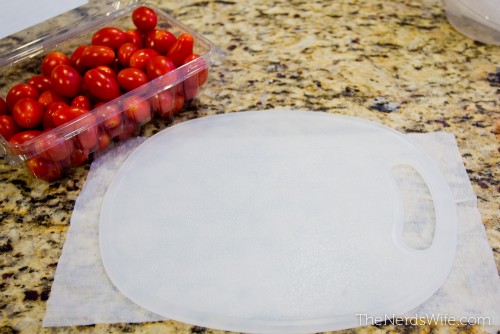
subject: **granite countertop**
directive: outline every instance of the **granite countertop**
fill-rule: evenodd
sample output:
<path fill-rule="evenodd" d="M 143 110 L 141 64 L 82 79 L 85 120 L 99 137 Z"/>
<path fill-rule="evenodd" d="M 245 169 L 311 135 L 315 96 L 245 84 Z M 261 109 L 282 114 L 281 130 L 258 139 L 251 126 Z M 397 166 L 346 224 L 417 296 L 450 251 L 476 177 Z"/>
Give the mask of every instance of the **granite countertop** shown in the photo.
<path fill-rule="evenodd" d="M 455 135 L 465 166 L 478 199 L 478 205 L 497 266 L 500 269 L 500 48 L 473 41 L 458 33 L 447 21 L 442 2 L 435 0 L 411 0 L 289 1 L 236 1 L 232 0 L 184 1 L 150 1 L 211 40 L 224 51 L 224 60 L 214 66 L 209 82 L 194 101 L 190 102 L 172 122 L 164 123 L 156 121 L 146 127 L 143 134 L 147 136 L 165 126 L 210 114 L 248 110 L 282 108 L 303 109 L 356 116 L 382 123 L 402 132 L 425 132 L 444 131 Z M 89 164 L 73 170 L 67 178 L 51 183 L 31 179 L 21 167 L 9 165 L 0 159 L 0 308 L 1 312 L 0 333 L 91 333 L 213 332 L 206 329 L 171 321 L 142 324 L 123 324 L 84 326 L 69 328 L 40 328 L 47 300 L 75 201 L 85 180 Z M 387 324 L 362 328 L 358 332 L 418 332 L 445 331 L 450 328 L 438 326 L 406 327 Z M 482 332 L 482 327 L 462 326 L 456 330 L 467 332 Z"/>

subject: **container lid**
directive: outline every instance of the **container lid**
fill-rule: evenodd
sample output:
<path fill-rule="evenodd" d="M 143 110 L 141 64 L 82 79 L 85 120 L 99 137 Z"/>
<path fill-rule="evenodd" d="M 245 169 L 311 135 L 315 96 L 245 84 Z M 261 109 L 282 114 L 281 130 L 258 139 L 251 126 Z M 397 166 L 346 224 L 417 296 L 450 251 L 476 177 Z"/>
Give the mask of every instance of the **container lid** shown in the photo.
<path fill-rule="evenodd" d="M 326 331 L 359 326 L 361 316 L 382 317 L 409 311 L 430 297 L 445 281 L 455 257 L 457 220 L 455 204 L 447 184 L 432 159 L 403 135 L 386 127 L 356 118 L 316 112 L 290 111 L 257 111 L 225 114 L 188 121 L 168 128 L 145 141 L 123 164 L 105 195 L 100 216 L 100 250 L 104 266 L 111 280 L 121 292 L 142 307 L 166 317 L 192 324 L 231 331 L 281 333 Z M 430 190 L 436 213 L 435 231 L 432 245 L 426 249 L 414 249 L 403 241 L 404 214 L 401 195 L 392 171 L 398 165 L 409 165 L 419 172 Z"/>

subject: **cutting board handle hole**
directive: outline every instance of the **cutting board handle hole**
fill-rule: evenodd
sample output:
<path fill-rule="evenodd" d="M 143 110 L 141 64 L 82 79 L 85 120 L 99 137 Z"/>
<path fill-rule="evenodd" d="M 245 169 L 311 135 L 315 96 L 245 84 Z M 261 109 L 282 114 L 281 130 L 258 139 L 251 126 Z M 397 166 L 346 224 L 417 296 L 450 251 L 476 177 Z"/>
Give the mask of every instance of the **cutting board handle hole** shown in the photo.
<path fill-rule="evenodd" d="M 402 240 L 408 247 L 419 250 L 428 249 L 432 244 L 435 231 L 436 218 L 435 209 L 431 194 L 425 182 L 418 171 L 409 165 L 397 165 L 392 170 L 395 179 L 400 191 L 404 212 L 404 223 L 402 231 Z"/>

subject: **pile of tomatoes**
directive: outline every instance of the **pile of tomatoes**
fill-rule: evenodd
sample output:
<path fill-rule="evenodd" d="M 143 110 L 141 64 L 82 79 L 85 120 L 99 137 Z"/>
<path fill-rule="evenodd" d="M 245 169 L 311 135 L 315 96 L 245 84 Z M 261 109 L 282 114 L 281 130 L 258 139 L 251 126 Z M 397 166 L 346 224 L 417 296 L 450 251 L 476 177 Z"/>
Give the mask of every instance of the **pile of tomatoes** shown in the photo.
<path fill-rule="evenodd" d="M 92 152 L 105 149 L 114 138 L 125 139 L 135 134 L 139 126 L 150 121 L 155 113 L 162 117 L 169 117 L 182 109 L 185 101 L 195 97 L 199 87 L 205 83 L 208 73 L 206 68 L 197 74 L 186 79 L 181 83 L 149 99 L 144 99 L 139 96 L 132 96 L 117 104 L 103 105 L 199 57 L 193 53 L 194 37 L 188 33 L 182 33 L 177 37 L 168 31 L 157 27 L 158 15 L 153 9 L 143 6 L 135 9 L 132 14 L 132 20 L 136 28 L 124 31 L 116 27 L 110 26 L 100 29 L 94 33 L 89 45 L 79 46 L 69 55 L 54 51 L 46 55 L 41 62 L 40 73 L 31 77 L 27 82 L 19 83 L 11 88 L 4 99 L 0 96 L 0 133 L 11 145 L 14 150 L 24 143 L 31 141 L 29 157 L 26 163 L 31 172 L 38 178 L 50 181 L 60 178 L 66 167 L 75 167 L 84 163 Z M 52 130 L 64 126 L 64 132 Z"/>

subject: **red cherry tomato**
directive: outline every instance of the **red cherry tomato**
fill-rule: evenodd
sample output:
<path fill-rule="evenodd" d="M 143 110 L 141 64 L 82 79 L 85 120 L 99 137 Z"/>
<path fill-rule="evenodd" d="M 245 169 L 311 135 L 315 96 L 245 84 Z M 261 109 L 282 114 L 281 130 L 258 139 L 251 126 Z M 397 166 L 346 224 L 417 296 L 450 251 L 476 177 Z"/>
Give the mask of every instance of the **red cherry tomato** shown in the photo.
<path fill-rule="evenodd" d="M 53 91 L 49 89 L 41 94 L 38 99 L 38 101 L 44 105 L 45 109 L 49 108 L 52 103 L 57 102 L 66 102 L 66 99 Z"/>
<path fill-rule="evenodd" d="M 150 105 L 148 101 L 135 96 L 134 96 L 125 100 L 123 105 L 125 110 L 125 114 L 127 118 L 134 121 L 139 125 L 145 124 L 150 121 L 152 117 L 151 113 L 151 109 Z"/>
<path fill-rule="evenodd" d="M 35 75 L 30 78 L 27 83 L 31 85 L 36 88 L 39 94 L 40 94 L 47 90 L 51 88 L 51 78 L 43 75 Z"/>
<path fill-rule="evenodd" d="M 176 69 L 176 67 L 172 61 L 167 57 L 159 55 L 151 58 L 146 65 L 146 72 L 150 81 L 160 76 L 170 72 Z"/>
<path fill-rule="evenodd" d="M 0 115 L 0 134 L 7 142 L 14 135 L 20 131 L 20 129 L 16 123 L 13 117 L 9 115 Z"/>
<path fill-rule="evenodd" d="M 148 31 L 152 30 L 156 27 L 158 19 L 156 12 L 152 9 L 144 6 L 142 6 L 135 9 L 132 14 L 132 19 L 135 26 L 141 31 Z"/>
<path fill-rule="evenodd" d="M 62 64 L 65 65 L 70 65 L 71 63 L 70 59 L 67 56 L 60 52 L 55 51 L 50 53 L 46 55 L 42 61 L 41 66 L 41 70 L 43 75 L 47 77 L 50 77 L 53 69 L 57 66 Z"/>
<path fill-rule="evenodd" d="M 89 112 L 88 111 L 88 110 L 78 107 L 74 106 L 65 106 L 54 111 L 52 115 L 54 125 L 57 127 L 61 126 L 67 123 L 72 120 L 77 118 Z"/>
<path fill-rule="evenodd" d="M 194 98 L 197 94 L 199 89 L 199 85 L 198 78 L 196 74 L 195 74 L 190 77 L 186 78 L 182 83 L 184 91 L 184 95 L 186 99 L 186 100 L 190 100 Z"/>
<path fill-rule="evenodd" d="M 189 56 L 193 53 L 194 40 L 193 36 L 188 33 L 182 33 L 177 39 L 174 45 L 168 51 L 167 55 L 173 62 L 177 66 L 182 65 L 183 61 Z"/>
<path fill-rule="evenodd" d="M 138 87 L 139 87 L 148 82 L 148 76 L 142 71 L 138 69 L 134 68 L 125 68 L 118 73 L 117 79 L 118 83 L 122 89 L 126 91 L 130 91 Z"/>
<path fill-rule="evenodd" d="M 118 114 L 115 115 L 111 116 L 104 121 L 103 124 L 104 129 L 108 132 L 111 137 L 115 137 L 117 135 L 122 131 L 119 129 L 122 122 L 122 117 Z"/>
<path fill-rule="evenodd" d="M 79 73 L 83 73 L 85 72 L 86 68 L 83 64 L 81 58 L 83 53 L 87 47 L 86 45 L 81 45 L 73 52 L 70 58 L 70 65 L 76 69 Z"/>
<path fill-rule="evenodd" d="M 74 98 L 71 103 L 71 106 L 74 106 L 79 107 L 83 109 L 90 110 L 92 109 L 92 104 L 90 100 L 87 96 L 83 95 L 79 95 Z"/>
<path fill-rule="evenodd" d="M 8 91 L 6 98 L 6 102 L 8 110 L 11 111 L 17 101 L 23 98 L 28 98 L 37 99 L 39 95 L 36 88 L 28 84 L 17 84 Z"/>
<path fill-rule="evenodd" d="M 129 66 L 135 68 L 139 69 L 144 71 L 147 63 L 148 63 L 151 58 L 158 55 L 158 54 L 155 50 L 149 49 L 145 48 L 147 49 L 142 49 L 138 50 L 132 54 L 129 60 Z"/>
<path fill-rule="evenodd" d="M 77 167 L 83 165 L 87 159 L 89 154 L 90 154 L 88 149 L 77 147 L 75 147 L 72 151 L 70 158 L 71 160 L 71 167 Z"/>
<path fill-rule="evenodd" d="M 175 44 L 176 38 L 173 34 L 168 31 L 161 29 L 155 29 L 147 33 L 145 40 L 144 47 L 152 49 L 156 51 L 160 54 L 166 54 L 170 48 Z"/>
<path fill-rule="evenodd" d="M 124 118 L 128 120 L 124 122 L 123 122 L 122 126 L 118 128 L 120 131 L 118 135 L 118 139 L 121 140 L 125 140 L 137 135 L 137 134 L 139 130 L 139 126 L 134 120 L 130 120 L 129 121 L 127 117 Z"/>
<path fill-rule="evenodd" d="M 139 47 L 134 43 L 129 42 L 123 44 L 119 47 L 118 52 L 117 58 L 119 62 L 122 66 L 129 66 L 129 62 L 130 58 L 135 51 L 139 50 Z"/>
<path fill-rule="evenodd" d="M 111 67 L 102 65 L 97 67 L 96 68 L 96 69 L 103 72 L 108 74 L 109 75 L 113 77 L 116 77 L 116 73 L 115 72 Z"/>
<path fill-rule="evenodd" d="M 96 147 L 97 143 L 97 135 L 96 122 L 95 118 L 88 110 L 73 106 L 67 106 L 69 107 L 64 107 L 54 112 L 53 117 L 54 125 L 57 127 L 67 123 L 71 121 L 71 129 L 80 131 L 76 137 L 82 148 L 90 150 Z M 86 129 L 83 131 L 80 129 Z"/>
<path fill-rule="evenodd" d="M 89 68 L 94 68 L 101 65 L 109 65 L 113 63 L 115 59 L 115 53 L 113 49 L 107 46 L 101 45 L 93 45 L 86 48 L 83 52 L 81 56 L 81 64 Z"/>
<path fill-rule="evenodd" d="M 50 128 L 49 130 L 44 131 L 40 137 L 34 145 L 35 149 L 38 153 L 39 157 L 46 159 L 50 161 L 60 161 L 68 159 L 70 157 L 73 144 L 69 140 L 62 138 L 59 134 L 50 132 Z"/>
<path fill-rule="evenodd" d="M 109 145 L 111 141 L 111 139 L 109 135 L 103 130 L 99 130 L 98 133 L 98 147 L 100 151 L 102 151 L 106 149 Z"/>
<path fill-rule="evenodd" d="M 109 133 L 111 137 L 115 137 L 118 133 L 114 131 L 122 122 L 121 114 L 121 110 L 116 105 L 112 104 L 95 111 L 97 119 L 101 120 L 101 126 Z M 94 110 L 102 106 L 106 102 L 100 102 L 95 105 Z"/>
<path fill-rule="evenodd" d="M 152 103 L 154 112 L 161 117 L 164 118 L 172 116 L 175 108 L 175 93 L 173 94 L 170 89 L 160 93 L 153 97 Z"/>
<path fill-rule="evenodd" d="M 45 111 L 42 123 L 43 127 L 45 130 L 50 129 L 55 127 L 53 120 L 53 114 L 55 111 L 67 106 L 68 106 L 66 102 L 60 101 L 56 101 L 50 104 L 50 105 Z"/>
<path fill-rule="evenodd" d="M 202 70 L 197 74 L 199 86 L 201 86 L 207 81 L 208 75 L 208 69 L 203 59 L 203 67 L 206 68 Z M 200 57 L 198 54 L 192 54 L 186 58 L 183 62 L 183 64 L 187 64 L 192 61 Z"/>
<path fill-rule="evenodd" d="M 190 100 L 196 96 L 198 92 L 199 88 L 207 79 L 208 74 L 208 70 L 206 69 L 206 65 L 203 59 L 200 59 L 201 63 L 202 70 L 197 73 L 192 75 L 188 77 L 183 81 L 184 95 L 186 100 Z M 200 56 L 196 54 L 192 54 L 183 61 L 183 65 L 189 64 Z M 186 65 L 189 66 L 191 65 Z"/>
<path fill-rule="evenodd" d="M 7 113 L 7 106 L 5 101 L 1 96 L 0 99 L 0 115 L 6 115 Z"/>
<path fill-rule="evenodd" d="M 93 69 L 86 72 L 84 79 L 85 85 L 92 95 L 96 97 L 102 101 L 109 101 L 114 99 L 120 96 L 121 92 L 118 83 L 114 77 L 106 73 L 96 69 Z"/>
<path fill-rule="evenodd" d="M 94 33 L 91 42 L 92 45 L 97 45 L 106 46 L 114 50 L 118 50 L 119 46 L 127 42 L 127 35 L 123 31 L 118 28 L 114 27 L 105 27 Z"/>
<path fill-rule="evenodd" d="M 143 38 L 143 33 L 138 30 L 126 30 L 125 33 L 127 37 L 127 42 L 133 43 L 134 44 L 140 49 L 144 48 L 143 47 L 143 42 L 144 36 Z"/>
<path fill-rule="evenodd" d="M 198 76 L 199 72 L 194 74 L 193 74 L 186 78 L 182 83 L 186 100 L 189 100 L 195 97 L 198 92 L 199 88 L 199 80 Z M 190 56 L 184 60 L 183 65 L 189 64 L 190 61 L 194 59 L 193 56 L 195 55 Z"/>
<path fill-rule="evenodd" d="M 79 146 L 85 150 L 92 151 L 94 151 L 97 147 L 98 149 L 98 129 L 96 126 L 92 126 L 77 135 L 77 139 L 79 144 L 81 145 Z M 83 120 L 77 123 L 80 124 L 84 124 L 84 122 L 90 122 L 90 120 Z"/>
<path fill-rule="evenodd" d="M 174 114 L 179 113 L 177 112 L 181 111 L 184 106 L 185 102 L 185 96 L 181 93 L 183 92 L 178 92 L 175 96 L 174 110 Z"/>
<path fill-rule="evenodd" d="M 32 129 L 38 127 L 42 123 L 44 112 L 44 108 L 42 104 L 36 100 L 29 98 L 23 98 L 16 102 L 12 110 L 12 115 L 17 124 L 21 127 L 27 129 Z"/>
<path fill-rule="evenodd" d="M 78 71 L 72 67 L 67 65 L 57 65 L 53 70 L 51 75 L 52 85 L 52 89 L 58 94 L 64 97 L 72 98 L 79 94 L 81 90 L 82 78 Z"/>
<path fill-rule="evenodd" d="M 27 162 L 27 167 L 36 178 L 44 180 L 50 182 L 54 181 L 62 177 L 62 169 L 58 164 L 42 158 L 40 157 L 32 157 Z"/>
<path fill-rule="evenodd" d="M 175 86 L 167 90 L 158 94 L 153 101 L 154 110 L 159 116 L 164 118 L 173 116 L 180 111 L 183 107 L 185 102 L 185 98 L 178 86 Z"/>
<path fill-rule="evenodd" d="M 25 130 L 27 131 L 22 131 L 17 133 L 14 135 L 9 139 L 9 143 L 15 145 L 20 145 L 25 143 L 33 139 L 38 137 L 42 132 L 38 130 Z"/>

